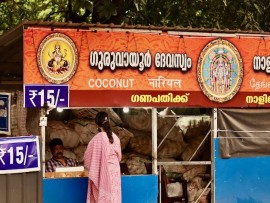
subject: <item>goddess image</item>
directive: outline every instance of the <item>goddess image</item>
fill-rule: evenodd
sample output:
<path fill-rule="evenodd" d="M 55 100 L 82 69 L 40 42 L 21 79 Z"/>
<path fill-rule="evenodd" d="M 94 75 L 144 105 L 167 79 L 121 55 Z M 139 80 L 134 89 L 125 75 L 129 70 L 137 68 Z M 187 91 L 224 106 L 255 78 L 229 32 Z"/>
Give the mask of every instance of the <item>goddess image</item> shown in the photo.
<path fill-rule="evenodd" d="M 60 44 L 56 43 L 54 47 L 54 51 L 52 53 L 49 48 L 48 54 L 50 58 L 50 60 L 48 62 L 48 69 L 52 72 L 56 73 L 60 73 L 68 70 L 69 66 L 69 62 L 64 58 L 67 56 L 67 51 L 68 50 L 64 49 L 64 55 L 61 50 Z"/>

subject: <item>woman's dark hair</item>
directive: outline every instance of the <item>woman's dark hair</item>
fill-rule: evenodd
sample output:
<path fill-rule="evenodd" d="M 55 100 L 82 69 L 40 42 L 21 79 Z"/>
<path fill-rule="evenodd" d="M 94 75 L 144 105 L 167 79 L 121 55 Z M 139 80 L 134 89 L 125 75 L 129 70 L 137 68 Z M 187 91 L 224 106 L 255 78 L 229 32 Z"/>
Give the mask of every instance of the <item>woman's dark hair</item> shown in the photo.
<path fill-rule="evenodd" d="M 111 143 L 113 143 L 114 142 L 112 134 L 112 131 L 110 126 L 108 114 L 106 112 L 100 111 L 102 112 L 98 112 L 95 118 L 95 122 L 96 124 L 104 129 L 107 135 L 110 142 Z"/>

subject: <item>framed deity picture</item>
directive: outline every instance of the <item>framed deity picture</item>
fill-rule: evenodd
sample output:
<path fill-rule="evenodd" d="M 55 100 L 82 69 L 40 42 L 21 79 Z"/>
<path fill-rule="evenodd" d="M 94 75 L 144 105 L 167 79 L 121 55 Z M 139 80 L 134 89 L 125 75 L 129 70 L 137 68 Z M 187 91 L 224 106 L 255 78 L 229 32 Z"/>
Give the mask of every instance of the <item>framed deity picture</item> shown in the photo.
<path fill-rule="evenodd" d="M 11 133 L 10 120 L 10 116 L 11 98 L 11 94 L 9 93 L 4 93 L 0 92 L 0 134 L 5 134 L 10 135 Z"/>

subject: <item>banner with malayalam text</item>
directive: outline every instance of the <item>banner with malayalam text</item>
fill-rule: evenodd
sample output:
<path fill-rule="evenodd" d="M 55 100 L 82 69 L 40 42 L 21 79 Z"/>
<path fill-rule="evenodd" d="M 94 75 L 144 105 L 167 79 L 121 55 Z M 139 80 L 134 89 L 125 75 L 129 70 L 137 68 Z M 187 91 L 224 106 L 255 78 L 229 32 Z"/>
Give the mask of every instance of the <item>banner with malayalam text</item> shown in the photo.
<path fill-rule="evenodd" d="M 200 36 L 170 34 L 165 32 L 160 33 L 119 30 L 115 31 L 99 30 L 58 29 L 30 28 L 24 29 L 24 85 L 69 85 L 69 107 L 104 107 L 137 106 L 216 107 L 270 107 L 270 40 L 268 36 L 213 37 L 204 35 Z"/>

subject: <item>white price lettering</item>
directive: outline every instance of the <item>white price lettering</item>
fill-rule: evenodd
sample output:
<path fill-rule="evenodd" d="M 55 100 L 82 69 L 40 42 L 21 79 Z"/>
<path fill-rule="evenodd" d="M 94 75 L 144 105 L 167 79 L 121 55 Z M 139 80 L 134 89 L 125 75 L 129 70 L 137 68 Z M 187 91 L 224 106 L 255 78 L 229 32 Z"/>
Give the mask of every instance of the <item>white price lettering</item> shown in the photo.
<path fill-rule="evenodd" d="M 15 159 L 17 164 L 22 164 L 23 162 L 24 166 L 26 164 L 26 160 L 28 151 L 28 146 L 26 146 L 25 152 L 23 146 L 17 146 L 15 149 L 16 153 L 15 154 L 16 159 Z M 7 151 L 10 155 L 10 163 L 11 165 L 14 164 L 14 152 L 13 147 L 10 147 Z M 27 154 L 24 154 L 25 153 Z"/>
<path fill-rule="evenodd" d="M 54 90 L 48 90 L 47 93 L 47 98 L 48 104 L 49 106 L 53 106 L 56 105 L 55 102 L 54 94 Z"/>
<path fill-rule="evenodd" d="M 13 164 L 13 147 L 10 147 L 9 150 L 6 151 L 10 154 L 10 164 Z"/>
<path fill-rule="evenodd" d="M 16 146 L 16 161 L 18 164 L 22 164 L 24 160 L 23 147 L 22 146 L 18 146 L 17 148 Z"/>
<path fill-rule="evenodd" d="M 40 95 L 41 100 L 40 98 L 41 104 L 39 105 L 44 106 L 44 90 L 40 90 L 42 91 L 38 92 L 38 95 Z"/>

